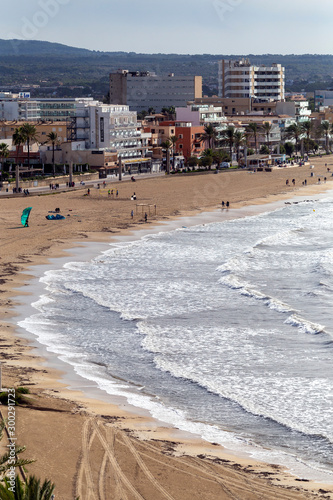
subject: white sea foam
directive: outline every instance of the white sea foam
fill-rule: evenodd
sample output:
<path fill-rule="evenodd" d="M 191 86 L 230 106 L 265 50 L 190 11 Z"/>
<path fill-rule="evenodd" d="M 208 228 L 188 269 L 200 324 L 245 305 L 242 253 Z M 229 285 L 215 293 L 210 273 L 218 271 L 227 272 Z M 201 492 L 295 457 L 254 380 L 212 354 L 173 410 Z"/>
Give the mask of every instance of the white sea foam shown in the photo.
<path fill-rule="evenodd" d="M 301 331 L 304 333 L 313 334 L 317 334 L 322 332 L 325 330 L 325 326 L 321 325 L 317 323 L 314 323 L 294 314 L 293 314 L 285 320 L 285 323 L 297 327 Z"/>
<path fill-rule="evenodd" d="M 232 423 L 246 422 L 242 427 L 246 442 L 252 440 L 250 426 L 258 426 L 263 446 L 269 447 L 262 435 L 261 422 L 274 432 L 277 447 L 294 446 L 299 457 L 322 456 L 333 464 L 332 452 L 326 450 L 325 439 L 333 441 L 332 387 L 331 368 L 333 360 L 333 350 L 324 335 L 314 334 L 333 330 L 331 314 L 331 275 L 332 254 L 328 231 L 332 210 L 317 208 L 320 218 L 309 215 L 309 203 L 250 218 L 148 236 L 134 244 L 114 246 L 89 263 L 70 263 L 60 270 L 49 272 L 42 280 L 48 292 L 36 305 L 40 313 L 19 324 L 38 336 L 39 340 L 87 379 L 92 380 L 109 393 L 125 395 L 133 404 L 146 408 L 155 416 L 180 428 L 197 433 L 216 443 L 231 438 L 235 447 L 244 442 L 220 430 Z M 126 377 L 157 397 L 149 397 L 142 391 L 138 394 L 129 383 L 116 383 L 98 363 L 109 366 L 116 375 L 126 362 Z M 295 435 L 289 440 L 288 429 L 300 434 L 298 446 Z"/>

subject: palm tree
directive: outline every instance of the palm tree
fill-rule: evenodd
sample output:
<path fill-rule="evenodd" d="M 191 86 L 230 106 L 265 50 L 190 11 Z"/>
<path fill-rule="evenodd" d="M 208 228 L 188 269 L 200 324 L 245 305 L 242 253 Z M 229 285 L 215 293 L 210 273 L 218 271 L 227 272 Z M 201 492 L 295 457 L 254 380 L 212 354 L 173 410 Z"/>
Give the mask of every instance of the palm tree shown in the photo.
<path fill-rule="evenodd" d="M 30 170 L 30 146 L 33 142 L 37 142 L 37 131 L 35 126 L 31 124 L 27 123 L 24 123 L 21 128 L 23 136 L 25 139 L 24 143 L 25 142 L 27 143 L 28 153 L 28 167 Z"/>
<path fill-rule="evenodd" d="M 200 140 L 201 142 L 206 141 L 208 142 L 209 149 L 210 149 L 214 148 L 215 142 L 217 138 L 217 132 L 214 126 L 210 124 L 205 124 L 204 127 L 204 132 L 201 136 Z"/>
<path fill-rule="evenodd" d="M 5 143 L 0 143 L 0 157 L 1 161 L 0 168 L 0 174 L 1 176 L 2 166 L 3 160 L 9 156 L 9 149 L 7 144 Z"/>
<path fill-rule="evenodd" d="M 237 161 L 238 164 L 239 162 L 240 150 L 241 146 L 245 145 L 246 139 L 244 133 L 238 130 L 237 130 L 234 135 L 234 145 L 236 149 Z"/>
<path fill-rule="evenodd" d="M 259 132 L 257 123 L 255 122 L 251 122 L 250 124 L 249 122 L 247 129 L 249 136 L 253 136 L 254 137 L 255 145 L 255 149 L 256 155 L 258 152 L 258 132 Z"/>
<path fill-rule="evenodd" d="M 322 121 L 319 128 L 322 136 L 323 134 L 325 138 L 325 144 L 326 154 L 330 153 L 329 152 L 329 142 L 331 125 L 329 121 L 327 120 L 323 120 L 325 121 Z M 0 147 L 1 149 L 1 145 L 0 143 Z"/>
<path fill-rule="evenodd" d="M 262 126 L 261 129 L 265 136 L 268 148 L 270 149 L 270 135 L 272 131 L 273 127 L 273 126 L 271 123 L 266 121 Z"/>
<path fill-rule="evenodd" d="M 1 456 L 0 457 L 0 477 L 3 478 L 8 470 L 9 470 L 13 467 L 22 467 L 35 461 L 34 460 L 24 459 L 18 459 L 18 455 L 24 452 L 26 448 L 25 446 L 15 446 L 15 463 L 12 463 L 13 456 L 12 458 L 10 451 Z M 3 437 L 3 432 L 6 425 L 4 419 L 0 423 L 0 442 Z M 6 393 L 7 399 L 8 401 L 8 393 Z M 1 494 L 0 498 L 2 498 Z"/>
<path fill-rule="evenodd" d="M 289 126 L 286 130 L 286 137 L 295 141 L 296 151 L 296 155 L 299 148 L 298 145 L 299 141 L 303 134 L 303 129 L 299 123 L 293 123 L 293 124 Z"/>
<path fill-rule="evenodd" d="M 172 137 L 171 135 L 169 139 L 172 145 L 173 161 L 173 168 L 175 168 L 175 147 L 178 140 L 178 137 L 174 135 Z"/>
<path fill-rule="evenodd" d="M 230 161 L 232 161 L 232 156 L 233 148 L 235 140 L 235 127 L 231 125 L 229 125 L 226 129 L 222 131 L 222 137 L 224 137 L 224 141 L 228 144 L 229 147 Z"/>
<path fill-rule="evenodd" d="M 19 150 L 21 145 L 24 144 L 25 140 L 25 138 L 23 135 L 22 131 L 22 127 L 18 128 L 16 128 L 14 132 L 12 137 L 13 143 L 16 147 L 16 165 L 18 162 Z"/>
<path fill-rule="evenodd" d="M 55 177 L 55 145 L 58 139 L 58 136 L 56 132 L 50 132 L 47 136 L 47 137 L 50 143 L 51 141 L 52 147 L 52 163 L 53 173 L 53 177 Z"/>
<path fill-rule="evenodd" d="M 310 142 L 311 134 L 313 126 L 313 122 L 311 120 L 307 120 L 301 124 L 302 131 L 305 135 L 306 134 L 307 141 L 306 142 L 306 146 L 307 156 L 309 151 L 309 146 Z"/>
<path fill-rule="evenodd" d="M 0 484 L 0 498 L 3 500 L 51 500 L 53 497 L 53 493 L 56 486 L 48 480 L 46 480 L 41 484 L 40 480 L 33 476 L 28 477 L 25 482 L 20 480 L 19 476 L 15 476 L 15 487 L 13 488 L 8 478 L 4 478 L 4 484 Z"/>
<path fill-rule="evenodd" d="M 167 140 L 162 143 L 161 142 L 161 147 L 166 150 L 166 169 L 168 175 L 170 172 L 170 150 L 172 147 L 172 143 L 169 139 L 165 139 Z"/>

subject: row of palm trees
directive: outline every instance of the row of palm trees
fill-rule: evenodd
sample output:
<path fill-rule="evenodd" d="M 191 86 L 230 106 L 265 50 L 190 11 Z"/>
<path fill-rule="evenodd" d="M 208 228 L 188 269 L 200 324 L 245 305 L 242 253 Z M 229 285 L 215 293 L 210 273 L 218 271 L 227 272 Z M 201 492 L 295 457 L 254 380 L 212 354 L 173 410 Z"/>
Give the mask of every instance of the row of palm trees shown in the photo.
<path fill-rule="evenodd" d="M 33 143 L 39 142 L 37 130 L 35 126 L 29 123 L 25 123 L 18 128 L 16 128 L 13 134 L 13 143 L 16 147 L 16 164 L 18 164 L 18 160 L 20 151 L 20 147 L 25 144 L 27 145 L 28 159 L 28 167 L 30 170 L 30 148 Z M 57 143 L 58 139 L 57 133 L 51 131 L 47 136 L 47 142 L 52 143 L 52 158 L 53 176 L 55 176 L 55 147 Z M 4 159 L 9 157 L 9 146 L 5 143 L 0 143 L 0 156 L 1 166 L 2 166 Z"/>
<path fill-rule="evenodd" d="M 258 153 L 258 144 L 260 136 L 265 136 L 267 148 L 270 149 L 270 135 L 274 126 L 269 122 L 264 122 L 263 125 L 259 125 L 255 122 L 251 122 L 247 125 L 245 133 L 230 125 L 219 134 L 216 128 L 211 124 L 204 125 L 204 132 L 201 137 L 201 141 L 205 141 L 208 145 L 208 149 L 213 149 L 217 146 L 218 149 L 227 145 L 231 159 L 233 151 L 236 150 L 237 156 L 237 162 L 239 159 L 241 147 L 248 145 L 249 138 L 253 137 L 255 148 L 255 152 Z M 315 128 L 313 121 L 308 120 L 301 123 L 295 123 L 286 128 L 284 140 L 291 140 L 295 142 L 297 152 L 300 148 L 300 143 L 304 139 L 307 155 L 309 152 L 309 147 L 312 135 L 314 135 L 318 138 L 325 137 L 325 148 L 327 153 L 329 153 L 329 147 L 330 135 L 333 134 L 333 125 L 328 121 L 322 121 L 319 127 Z"/>

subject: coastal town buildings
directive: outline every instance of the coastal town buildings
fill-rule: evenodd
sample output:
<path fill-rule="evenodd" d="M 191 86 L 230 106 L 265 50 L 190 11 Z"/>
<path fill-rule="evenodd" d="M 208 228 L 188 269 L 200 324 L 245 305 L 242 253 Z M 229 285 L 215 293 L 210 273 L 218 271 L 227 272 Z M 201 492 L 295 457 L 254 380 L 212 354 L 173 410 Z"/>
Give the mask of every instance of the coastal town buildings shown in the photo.
<path fill-rule="evenodd" d="M 329 106 L 333 106 L 333 90 L 316 90 L 314 93 L 315 108 L 318 109 L 321 107 Z"/>
<path fill-rule="evenodd" d="M 263 65 L 259 66 L 252 65 L 248 59 L 235 60 L 223 60 L 219 61 L 218 78 L 218 91 L 220 97 L 239 98 L 247 98 L 251 97 L 264 100 L 271 100 L 282 101 L 285 97 L 285 83 L 284 68 L 279 64 L 273 64 L 270 66 Z"/>
<path fill-rule="evenodd" d="M 40 98 L 30 99 L 30 93 L 22 92 L 18 93 L 0 92 L 0 120 L 12 121 L 17 120 L 31 121 L 35 122 L 42 121 L 62 121 L 75 116 L 75 111 L 78 103 L 91 102 L 94 98 Z"/>
<path fill-rule="evenodd" d="M 131 72 L 127 70 L 119 70 L 118 72 L 110 74 L 110 103 L 128 105 L 130 110 L 141 111 L 152 108 L 157 112 L 161 111 L 163 107 L 169 107 L 186 106 L 187 101 L 202 97 L 202 76 L 177 76 L 172 73 L 168 75 L 157 75 L 156 73 L 147 71 L 143 72 Z"/>

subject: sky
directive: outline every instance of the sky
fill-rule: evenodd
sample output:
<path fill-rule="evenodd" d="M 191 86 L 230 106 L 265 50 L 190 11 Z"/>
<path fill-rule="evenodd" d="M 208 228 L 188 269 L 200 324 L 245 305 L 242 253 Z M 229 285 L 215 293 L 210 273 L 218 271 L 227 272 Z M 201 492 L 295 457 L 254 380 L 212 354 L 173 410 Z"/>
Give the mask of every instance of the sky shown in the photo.
<path fill-rule="evenodd" d="M 44 40 L 92 50 L 136 52 L 147 53 L 214 54 L 236 55 L 247 54 L 333 54 L 333 0 L 168 0 L 164 2 L 154 0 L 16 0 L 14 4 L 8 2 L 1 6 L 0 39 L 11 39 Z"/>

